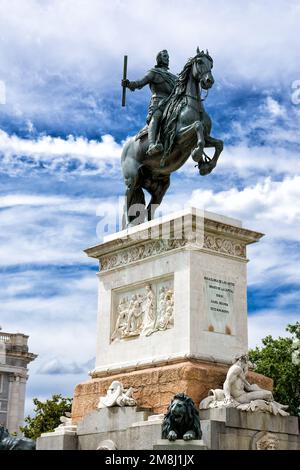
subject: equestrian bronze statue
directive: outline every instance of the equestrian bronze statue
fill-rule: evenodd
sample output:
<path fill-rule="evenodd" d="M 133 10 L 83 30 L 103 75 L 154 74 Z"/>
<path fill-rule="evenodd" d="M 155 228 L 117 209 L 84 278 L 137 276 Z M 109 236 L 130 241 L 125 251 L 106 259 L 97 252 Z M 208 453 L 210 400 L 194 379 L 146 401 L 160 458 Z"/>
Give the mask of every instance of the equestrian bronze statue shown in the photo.
<path fill-rule="evenodd" d="M 126 187 L 125 200 L 126 205 L 123 220 L 123 228 L 141 223 L 154 217 L 155 210 L 160 204 L 170 184 L 170 174 L 177 170 L 191 157 L 197 164 L 200 175 L 207 175 L 213 170 L 223 149 L 223 141 L 212 137 L 211 132 L 212 122 L 205 110 L 201 96 L 201 90 L 208 90 L 214 85 L 214 79 L 212 73 L 213 61 L 208 52 L 200 51 L 197 47 L 197 54 L 188 60 L 182 71 L 176 76 L 168 72 L 169 58 L 167 50 L 160 52 L 157 56 L 157 65 L 147 73 L 143 79 L 131 82 L 127 79 L 123 79 L 121 85 L 133 91 L 149 84 L 152 93 L 146 125 L 137 135 L 125 143 L 122 153 L 121 160 L 124 179 Z M 211 158 L 206 154 L 204 149 L 209 147 L 214 148 L 214 154 Z M 150 193 L 151 199 L 146 208 L 144 189 Z"/>

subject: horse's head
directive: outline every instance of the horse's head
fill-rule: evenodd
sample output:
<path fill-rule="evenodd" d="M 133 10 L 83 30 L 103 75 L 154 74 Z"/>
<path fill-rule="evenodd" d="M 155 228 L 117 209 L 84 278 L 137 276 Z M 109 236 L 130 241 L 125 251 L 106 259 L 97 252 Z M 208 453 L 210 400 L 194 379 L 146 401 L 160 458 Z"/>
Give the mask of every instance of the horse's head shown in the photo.
<path fill-rule="evenodd" d="M 211 70 L 213 66 L 213 59 L 209 56 L 208 50 L 205 54 L 204 51 L 200 51 L 197 47 L 197 54 L 193 60 L 193 66 L 192 70 L 193 76 L 196 81 L 200 83 L 201 88 L 207 90 L 212 87 L 214 83 L 214 79 Z"/>

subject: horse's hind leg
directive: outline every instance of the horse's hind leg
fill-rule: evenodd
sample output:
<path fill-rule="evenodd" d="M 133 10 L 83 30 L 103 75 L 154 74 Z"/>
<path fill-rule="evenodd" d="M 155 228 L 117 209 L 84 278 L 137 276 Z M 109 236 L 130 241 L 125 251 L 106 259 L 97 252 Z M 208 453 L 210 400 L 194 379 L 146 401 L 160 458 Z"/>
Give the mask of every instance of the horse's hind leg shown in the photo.
<path fill-rule="evenodd" d="M 145 221 L 145 198 L 144 193 L 140 185 L 138 177 L 130 177 L 125 180 L 126 187 L 125 198 L 125 212 L 123 218 L 123 229 L 129 226 L 133 225 L 137 225 Z"/>
<path fill-rule="evenodd" d="M 152 181 L 151 184 L 147 189 L 151 195 L 151 199 L 147 207 L 147 214 L 148 220 L 152 220 L 154 217 L 155 211 L 159 205 L 160 205 L 165 194 L 169 187 L 170 183 L 170 178 L 171 177 L 167 176 L 164 178 L 162 178 L 155 180 Z"/>

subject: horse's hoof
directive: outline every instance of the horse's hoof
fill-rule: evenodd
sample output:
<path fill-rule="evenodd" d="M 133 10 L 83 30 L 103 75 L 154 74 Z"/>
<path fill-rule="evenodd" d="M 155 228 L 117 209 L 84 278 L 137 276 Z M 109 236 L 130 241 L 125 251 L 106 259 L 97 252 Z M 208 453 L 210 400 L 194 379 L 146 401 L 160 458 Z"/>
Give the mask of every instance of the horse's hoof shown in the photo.
<path fill-rule="evenodd" d="M 198 166 L 199 170 L 199 174 L 202 176 L 204 176 L 210 173 L 211 170 L 209 164 L 205 163 L 202 164 Z"/>
<path fill-rule="evenodd" d="M 198 165 L 199 170 L 199 174 L 202 176 L 208 175 L 208 174 L 212 172 L 216 165 L 216 163 L 213 164 L 209 163 L 204 163 L 200 165 Z"/>

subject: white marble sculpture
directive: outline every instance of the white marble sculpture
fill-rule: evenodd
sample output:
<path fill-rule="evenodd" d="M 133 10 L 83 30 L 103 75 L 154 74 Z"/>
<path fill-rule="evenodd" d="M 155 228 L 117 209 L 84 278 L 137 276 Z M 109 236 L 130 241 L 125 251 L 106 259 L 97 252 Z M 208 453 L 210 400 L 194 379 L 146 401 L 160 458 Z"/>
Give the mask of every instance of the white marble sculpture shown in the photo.
<path fill-rule="evenodd" d="M 276 434 L 269 432 L 262 432 L 264 433 L 259 433 L 259 437 L 255 442 L 255 450 L 278 450 L 279 446 L 279 440 Z"/>
<path fill-rule="evenodd" d="M 158 315 L 156 325 L 156 330 L 166 330 L 174 325 L 174 309 L 173 290 L 162 287 L 160 291 L 159 300 Z"/>
<path fill-rule="evenodd" d="M 60 419 L 61 424 L 54 429 L 54 432 L 57 434 L 76 433 L 77 425 L 72 424 L 72 420 L 71 413 L 66 412 L 65 416 L 61 416 Z"/>
<path fill-rule="evenodd" d="M 156 298 L 154 293 L 150 284 L 147 284 L 145 287 L 146 293 L 144 299 L 144 310 L 143 327 L 141 331 L 141 335 L 148 336 L 155 331 L 156 315 L 155 302 Z"/>
<path fill-rule="evenodd" d="M 96 450 L 106 450 L 104 451 L 111 450 L 117 450 L 117 448 L 115 442 L 111 440 L 104 440 L 100 442 Z"/>
<path fill-rule="evenodd" d="M 116 322 L 114 331 L 111 337 L 111 340 L 120 339 L 123 337 L 127 327 L 128 322 L 129 304 L 128 298 L 124 297 L 120 300 L 118 307 L 118 316 Z"/>
<path fill-rule="evenodd" d="M 257 384 L 250 384 L 246 379 L 249 360 L 246 354 L 236 358 L 235 362 L 229 369 L 222 389 L 210 390 L 210 395 L 200 403 L 200 409 L 217 408 L 228 408 L 226 407 L 236 408 L 243 411 L 253 411 L 268 412 L 272 414 L 286 416 L 290 414 L 286 412 L 287 406 L 277 403 L 273 397 L 272 392 L 262 389 Z"/>
<path fill-rule="evenodd" d="M 174 308 L 173 289 L 170 288 L 170 284 L 161 285 L 157 294 L 154 286 L 149 283 L 144 286 L 144 293 L 141 293 L 141 289 L 130 295 L 120 298 L 117 308 L 117 317 L 111 337 L 111 341 L 119 340 L 132 337 L 141 336 L 149 336 L 153 333 L 171 328 L 174 324 Z"/>
<path fill-rule="evenodd" d="M 98 409 L 116 406 L 122 407 L 125 406 L 136 406 L 136 402 L 132 395 L 133 391 L 132 387 L 127 390 L 124 389 L 123 384 L 119 381 L 113 381 L 109 387 L 106 396 L 100 397 L 97 407 Z"/>
<path fill-rule="evenodd" d="M 128 308 L 128 314 L 127 323 L 124 332 L 123 337 L 135 336 L 139 334 L 141 330 L 143 322 L 143 308 L 142 310 L 143 297 L 138 294 L 134 294 L 131 299 Z"/>

